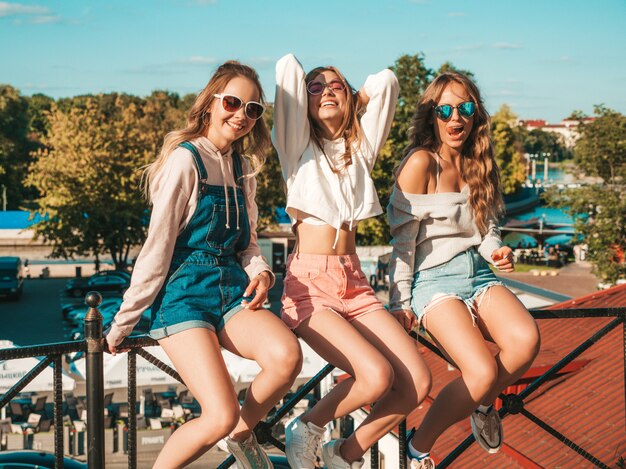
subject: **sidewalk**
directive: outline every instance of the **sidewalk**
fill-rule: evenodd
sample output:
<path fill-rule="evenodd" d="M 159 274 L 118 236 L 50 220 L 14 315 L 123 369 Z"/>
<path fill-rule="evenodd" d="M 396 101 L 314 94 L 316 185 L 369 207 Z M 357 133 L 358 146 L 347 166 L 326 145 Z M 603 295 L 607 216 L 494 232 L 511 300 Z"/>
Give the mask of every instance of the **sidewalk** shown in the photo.
<path fill-rule="evenodd" d="M 551 275 L 550 271 L 542 271 L 519 273 L 514 272 L 509 274 L 498 272 L 498 276 L 515 280 L 537 287 L 555 292 L 575 298 L 594 292 L 598 290 L 597 286 L 599 281 L 591 272 L 592 267 L 589 262 L 579 262 L 571 263 L 560 269 L 554 269 L 555 275 Z"/>

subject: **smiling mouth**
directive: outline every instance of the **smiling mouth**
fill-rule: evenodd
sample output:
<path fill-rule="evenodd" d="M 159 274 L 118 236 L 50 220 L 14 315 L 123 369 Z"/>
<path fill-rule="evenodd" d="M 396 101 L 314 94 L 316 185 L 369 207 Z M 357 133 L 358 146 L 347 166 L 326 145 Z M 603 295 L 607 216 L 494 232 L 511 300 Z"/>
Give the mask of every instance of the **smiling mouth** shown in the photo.
<path fill-rule="evenodd" d="M 320 104 L 320 107 L 335 107 L 338 105 L 335 102 L 331 101 L 325 101 Z"/>
<path fill-rule="evenodd" d="M 242 125 L 229 122 L 226 122 L 228 126 L 229 126 L 235 130 L 238 131 L 240 131 L 245 127 Z"/>

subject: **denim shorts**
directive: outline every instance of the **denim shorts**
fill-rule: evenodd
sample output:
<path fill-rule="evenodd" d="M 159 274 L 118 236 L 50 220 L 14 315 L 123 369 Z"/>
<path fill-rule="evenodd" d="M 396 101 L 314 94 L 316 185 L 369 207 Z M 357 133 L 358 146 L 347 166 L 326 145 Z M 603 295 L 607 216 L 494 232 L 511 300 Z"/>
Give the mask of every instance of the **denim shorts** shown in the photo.
<path fill-rule="evenodd" d="M 440 301 L 444 299 L 454 298 L 464 302 L 474 321 L 476 317 L 475 311 L 481 300 L 483 295 L 490 287 L 503 284 L 495 276 L 486 262 L 473 247 L 458 254 L 446 263 L 424 270 L 415 272 L 412 285 L 411 298 L 412 309 L 420 324 L 428 310 Z"/>
<path fill-rule="evenodd" d="M 152 306 L 152 321 L 150 335 L 153 339 L 158 340 L 184 330 L 195 328 L 206 328 L 219 332 L 231 317 L 244 308 L 241 303 L 243 299 L 248 300 L 252 297 L 243 297 L 244 292 L 249 282 L 248 276 L 238 262 L 235 256 L 216 256 L 203 252 L 196 252 L 184 259 L 174 260 L 169 277 Z"/>

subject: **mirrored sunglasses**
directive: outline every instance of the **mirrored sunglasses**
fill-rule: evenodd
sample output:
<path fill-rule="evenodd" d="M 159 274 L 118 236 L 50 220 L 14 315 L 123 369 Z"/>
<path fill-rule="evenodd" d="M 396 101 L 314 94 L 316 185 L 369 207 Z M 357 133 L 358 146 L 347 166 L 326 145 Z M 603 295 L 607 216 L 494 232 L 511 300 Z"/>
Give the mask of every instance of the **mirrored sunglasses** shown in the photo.
<path fill-rule="evenodd" d="M 245 103 L 239 98 L 233 95 L 223 94 L 215 94 L 214 97 L 219 98 L 225 111 L 235 113 L 243 106 L 245 105 L 244 112 L 247 117 L 252 120 L 258 120 L 263 114 L 265 110 L 265 106 L 260 103 L 252 101 Z"/>
<path fill-rule="evenodd" d="M 326 88 L 336 93 L 345 90 L 345 86 L 344 83 L 338 80 L 333 80 L 329 83 L 325 83 L 318 81 L 312 81 L 307 84 L 307 91 L 312 95 L 317 95 L 321 94 L 324 90 Z"/>
<path fill-rule="evenodd" d="M 447 104 L 439 105 L 434 107 L 435 112 L 438 118 L 442 120 L 447 120 L 451 118 L 454 109 L 457 109 L 459 113 L 462 117 L 468 118 L 473 116 L 476 110 L 476 106 L 474 102 L 468 101 L 455 106 Z"/>

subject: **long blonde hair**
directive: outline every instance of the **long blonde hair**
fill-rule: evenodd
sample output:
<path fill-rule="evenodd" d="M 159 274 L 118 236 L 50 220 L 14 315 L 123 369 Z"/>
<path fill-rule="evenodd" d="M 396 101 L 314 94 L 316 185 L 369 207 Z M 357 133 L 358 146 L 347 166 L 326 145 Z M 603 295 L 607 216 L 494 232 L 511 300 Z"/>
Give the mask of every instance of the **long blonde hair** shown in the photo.
<path fill-rule="evenodd" d="M 434 152 L 438 151 L 440 144 L 435 133 L 434 125 L 435 115 L 434 110 L 446 86 L 451 83 L 457 83 L 464 87 L 471 99 L 476 105 L 472 130 L 463 146 L 461 162 L 461 176 L 468 185 L 470 190 L 469 200 L 472 208 L 476 224 L 482 234 L 486 234 L 489 224 L 489 219 L 501 216 L 504 211 L 504 203 L 502 197 L 499 172 L 494 156 L 491 138 L 491 120 L 485 108 L 478 87 L 466 75 L 455 72 L 448 72 L 437 76 L 425 90 L 418 104 L 409 129 L 409 145 L 406 152 L 418 147 L 424 147 Z"/>
<path fill-rule="evenodd" d="M 352 162 L 352 148 L 358 148 L 362 144 L 363 138 L 363 134 L 359 118 L 363 105 L 358 95 L 338 69 L 333 66 L 321 66 L 315 68 L 308 73 L 305 78 L 305 84 L 307 85 L 314 80 L 316 76 L 326 71 L 332 72 L 336 74 L 346 87 L 346 95 L 347 99 L 342 122 L 339 132 L 345 143 L 345 152 L 343 156 L 343 167 L 349 166 Z M 314 143 L 319 149 L 323 150 L 322 137 L 323 139 L 323 130 L 318 122 L 314 121 L 309 114 L 309 118 L 311 138 Z M 334 172 L 339 172 L 330 161 L 329 163 Z"/>
<path fill-rule="evenodd" d="M 147 166 L 144 172 L 143 185 L 144 194 L 150 200 L 150 187 L 156 175 L 174 149 L 183 142 L 207 135 L 210 122 L 210 109 L 215 99 L 214 95 L 220 93 L 233 78 L 240 77 L 246 78 L 253 82 L 258 89 L 261 103 L 265 104 L 265 99 L 262 87 L 257 73 L 253 68 L 235 61 L 227 61 L 218 68 L 202 91 L 198 95 L 187 116 L 187 124 L 185 128 L 170 132 L 166 135 L 159 155 L 153 163 Z M 259 172 L 265 160 L 266 152 L 270 144 L 270 134 L 263 118 L 256 121 L 251 131 L 241 138 L 232 143 L 232 149 L 252 162 L 253 173 L 245 176 L 250 178 Z"/>

